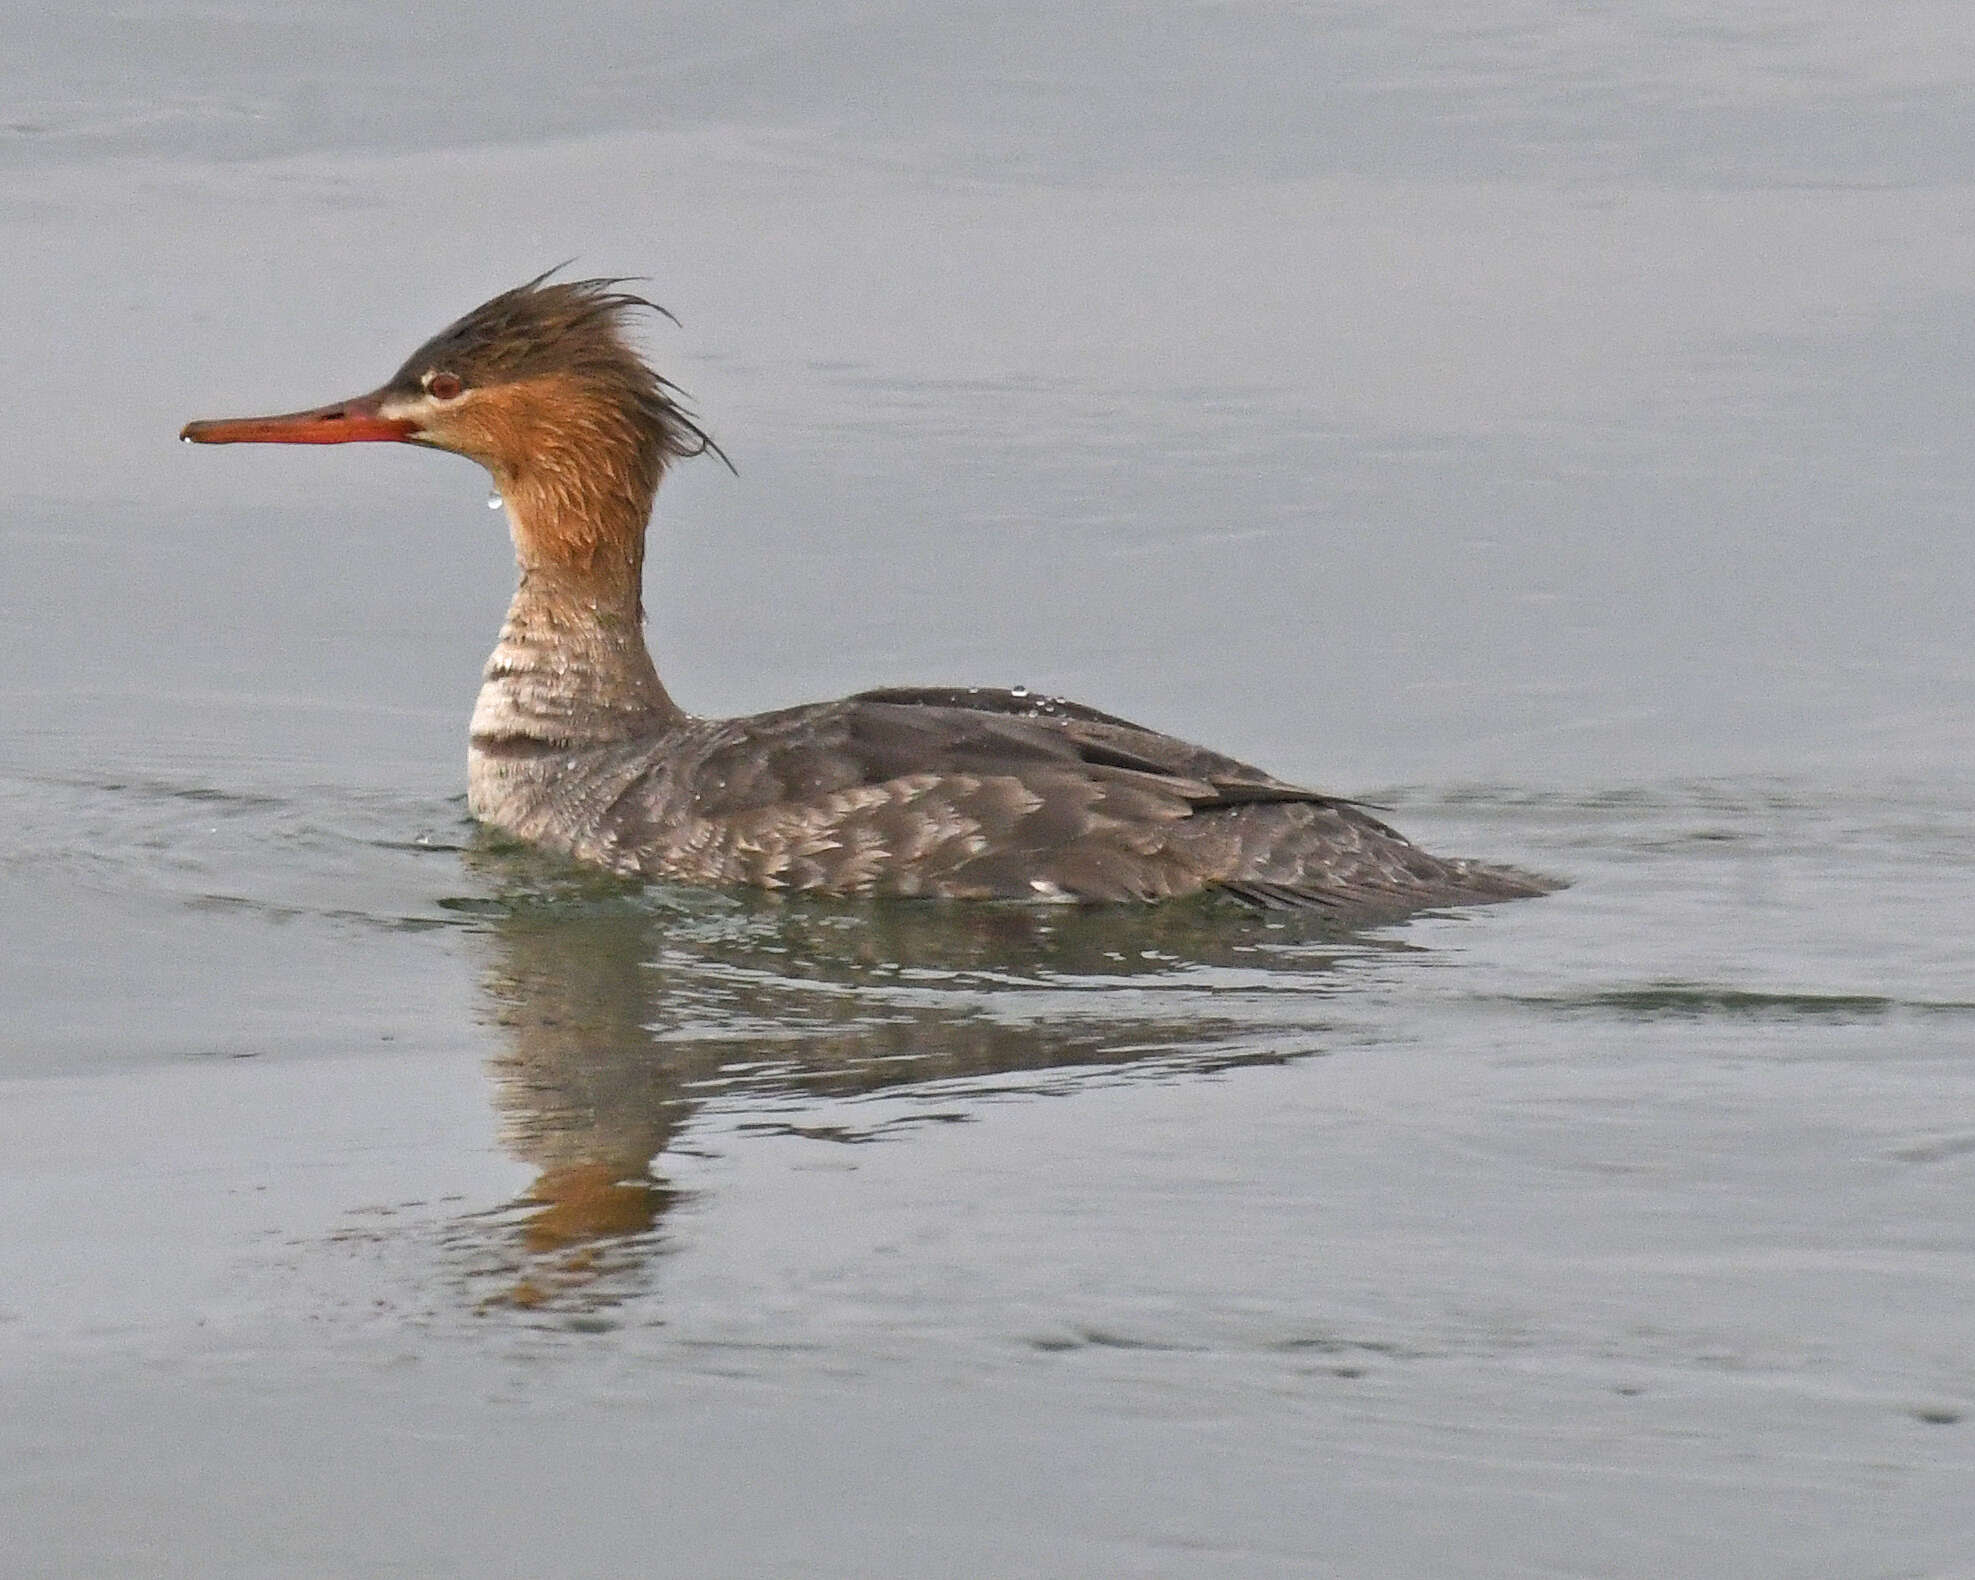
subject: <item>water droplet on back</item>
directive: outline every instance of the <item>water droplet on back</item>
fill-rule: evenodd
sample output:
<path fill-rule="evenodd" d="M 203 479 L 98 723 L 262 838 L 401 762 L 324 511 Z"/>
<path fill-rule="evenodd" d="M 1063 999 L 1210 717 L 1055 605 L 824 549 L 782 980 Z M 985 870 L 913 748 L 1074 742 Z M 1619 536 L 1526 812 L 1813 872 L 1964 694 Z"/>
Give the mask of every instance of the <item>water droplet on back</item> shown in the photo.
<path fill-rule="evenodd" d="M 489 510 L 499 510 L 503 508 L 504 500 L 497 489 L 489 492 L 486 503 Z"/>

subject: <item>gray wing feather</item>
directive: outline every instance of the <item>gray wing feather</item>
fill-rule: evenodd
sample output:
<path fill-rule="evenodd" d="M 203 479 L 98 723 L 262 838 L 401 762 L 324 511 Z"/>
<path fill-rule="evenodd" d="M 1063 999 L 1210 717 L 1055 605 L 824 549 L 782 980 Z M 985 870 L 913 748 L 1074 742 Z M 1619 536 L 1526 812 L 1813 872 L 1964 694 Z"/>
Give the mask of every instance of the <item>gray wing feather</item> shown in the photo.
<path fill-rule="evenodd" d="M 618 847 L 660 852 L 650 875 L 837 892 L 1088 900 L 1154 900 L 1214 888 L 1259 909 L 1306 909 L 1349 920 L 1542 892 L 1540 879 L 1427 855 L 1354 802 L 1277 779 L 1256 767 L 1081 705 L 1015 691 L 925 688 L 875 690 L 828 704 L 694 726 L 698 740 L 672 744 L 620 811 L 643 827 L 615 830 Z"/>

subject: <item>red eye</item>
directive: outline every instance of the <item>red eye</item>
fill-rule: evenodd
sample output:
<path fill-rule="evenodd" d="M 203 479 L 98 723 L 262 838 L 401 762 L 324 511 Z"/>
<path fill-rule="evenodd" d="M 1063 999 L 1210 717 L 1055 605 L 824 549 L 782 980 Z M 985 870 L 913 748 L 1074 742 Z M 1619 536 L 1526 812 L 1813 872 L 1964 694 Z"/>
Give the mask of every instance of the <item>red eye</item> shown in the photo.
<path fill-rule="evenodd" d="M 426 381 L 426 390 L 433 398 L 441 400 L 450 400 L 462 393 L 464 387 L 460 378 L 452 373 L 441 372 L 430 375 Z"/>

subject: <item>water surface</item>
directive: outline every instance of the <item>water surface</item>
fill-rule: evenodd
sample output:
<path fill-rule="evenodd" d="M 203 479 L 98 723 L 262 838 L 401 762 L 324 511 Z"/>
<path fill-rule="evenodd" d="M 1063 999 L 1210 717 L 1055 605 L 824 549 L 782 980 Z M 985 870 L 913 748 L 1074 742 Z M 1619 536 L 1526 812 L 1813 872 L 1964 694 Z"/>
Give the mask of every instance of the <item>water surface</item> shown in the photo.
<path fill-rule="evenodd" d="M 271 12 L 170 2 L 22 26 L 0 140 L 1 373 L 18 396 L 0 433 L 0 1163 L 13 1207 L 0 1231 L 0 1500 L 17 1574 L 1950 1576 L 1968 1565 L 1975 1148 L 1975 667 L 1969 649 L 1969 23 L 1957 7 L 1505 8 L 1477 23 L 1429 6 L 729 7 L 715 23 L 636 8 Z M 646 599 L 667 684 L 699 711 L 761 708 L 887 682 L 1021 683 L 1066 693 L 1390 807 L 1421 843 L 1568 876 L 1552 898 L 1342 937 L 1203 904 L 1147 913 L 835 906 L 622 886 L 487 838 L 463 812 L 463 721 L 512 573 L 481 476 L 455 459 L 378 449 L 191 452 L 170 442 L 186 417 L 307 405 L 374 386 L 421 338 L 481 297 L 565 257 L 636 275 L 686 322 L 650 341 L 740 468 L 684 467 L 664 492 Z"/>

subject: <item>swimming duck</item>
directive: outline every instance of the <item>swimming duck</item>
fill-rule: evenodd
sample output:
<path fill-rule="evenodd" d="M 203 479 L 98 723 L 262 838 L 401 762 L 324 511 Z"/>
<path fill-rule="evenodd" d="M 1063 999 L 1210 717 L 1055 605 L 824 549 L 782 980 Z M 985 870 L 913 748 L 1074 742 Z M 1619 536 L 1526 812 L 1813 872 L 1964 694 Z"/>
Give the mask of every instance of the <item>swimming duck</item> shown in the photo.
<path fill-rule="evenodd" d="M 556 281 L 544 276 L 495 296 L 429 340 L 379 390 L 338 404 L 277 416 L 190 422 L 180 437 L 199 444 L 400 442 L 453 451 L 485 467 L 507 509 L 519 580 L 474 709 L 468 745 L 469 807 L 483 822 L 589 863 L 648 880 L 836 895 L 1145 903 L 1213 890 L 1260 909 L 1312 909 L 1350 923 L 1421 909 L 1537 895 L 1555 885 L 1512 869 L 1430 856 L 1353 800 L 1289 783 L 1248 764 L 1076 703 L 1015 688 L 895 687 L 739 718 L 699 718 L 679 708 L 661 681 L 643 636 L 642 585 L 648 523 L 658 485 L 673 462 L 718 450 L 671 385 L 636 351 L 628 332 L 635 314 L 656 308 L 612 279 Z"/>

